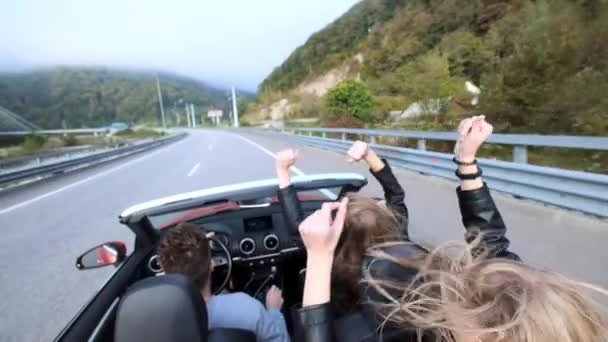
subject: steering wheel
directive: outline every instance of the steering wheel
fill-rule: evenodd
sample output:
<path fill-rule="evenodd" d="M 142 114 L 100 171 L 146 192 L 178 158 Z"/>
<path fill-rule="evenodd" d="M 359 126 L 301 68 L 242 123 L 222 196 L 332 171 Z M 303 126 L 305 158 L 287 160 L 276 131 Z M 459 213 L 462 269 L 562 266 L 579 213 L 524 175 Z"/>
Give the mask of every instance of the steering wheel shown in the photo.
<path fill-rule="evenodd" d="M 214 290 L 214 294 L 219 294 L 224 290 L 230 279 L 232 271 L 232 259 L 230 251 L 224 243 L 218 239 L 213 236 L 209 238 L 215 245 L 220 247 L 222 255 L 213 255 L 213 251 L 211 257 L 214 267 L 227 267 L 226 275 L 218 287 Z"/>

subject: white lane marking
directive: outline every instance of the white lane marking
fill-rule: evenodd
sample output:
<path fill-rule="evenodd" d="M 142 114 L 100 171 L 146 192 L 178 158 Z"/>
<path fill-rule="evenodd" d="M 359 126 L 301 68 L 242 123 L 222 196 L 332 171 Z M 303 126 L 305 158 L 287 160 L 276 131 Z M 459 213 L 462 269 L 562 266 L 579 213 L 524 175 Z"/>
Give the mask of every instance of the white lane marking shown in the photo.
<path fill-rule="evenodd" d="M 196 173 L 200 166 L 200 162 L 196 164 L 195 164 L 188 174 L 187 176 L 190 177 L 194 175 Z"/>
<path fill-rule="evenodd" d="M 5 214 L 12 211 L 36 202 L 43 199 L 57 194 L 77 186 L 88 182 L 107 175 L 146 159 L 150 158 L 160 153 L 165 151 L 168 147 L 176 145 L 170 145 L 166 147 L 152 153 L 130 161 L 107 170 L 90 176 L 84 179 L 49 192 L 14 205 L 0 210 L 0 215 Z"/>
<path fill-rule="evenodd" d="M 256 147 L 274 159 L 276 159 L 277 155 L 264 147 L 253 141 L 249 139 L 237 134 L 238 137 L 243 140 Z M 330 199 L 335 199 L 336 196 L 337 195 L 326 189 L 324 189 L 318 190 Z M 291 167 L 292 172 L 300 176 L 306 175 L 303 171 L 299 169 L 294 166 Z"/>

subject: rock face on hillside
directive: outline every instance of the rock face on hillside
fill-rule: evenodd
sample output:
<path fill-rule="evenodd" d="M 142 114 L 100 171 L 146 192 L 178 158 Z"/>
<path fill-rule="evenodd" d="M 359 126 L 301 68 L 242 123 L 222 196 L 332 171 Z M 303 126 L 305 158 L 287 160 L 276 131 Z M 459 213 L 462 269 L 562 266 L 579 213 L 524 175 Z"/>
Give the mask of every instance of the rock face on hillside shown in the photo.
<path fill-rule="evenodd" d="M 302 84 L 298 89 L 299 92 L 305 92 L 313 94 L 320 97 L 325 95 L 327 91 L 343 80 L 347 77 L 350 68 L 346 65 L 331 70 L 327 73 L 317 78 L 312 81 Z"/>
<path fill-rule="evenodd" d="M 265 119 L 261 121 L 267 122 L 269 120 L 275 122 L 282 122 L 286 114 L 290 111 L 293 106 L 286 97 L 282 99 L 271 104 L 267 107 L 260 108 L 260 113 L 256 116 Z"/>
<path fill-rule="evenodd" d="M 345 63 L 340 66 L 333 69 L 309 82 L 303 83 L 296 91 L 304 93 L 310 93 L 320 97 L 325 95 L 327 91 L 342 81 L 346 80 L 352 73 L 350 63 Z M 363 64 L 364 60 L 363 54 L 358 53 L 351 59 L 359 64 Z M 360 72 L 353 76 L 356 79 L 360 79 Z"/>
<path fill-rule="evenodd" d="M 360 73 L 352 70 L 354 65 L 358 66 L 364 62 L 363 54 L 359 53 L 347 61 L 350 63 L 344 63 L 338 67 L 334 68 L 323 74 L 309 81 L 303 83 L 291 92 L 292 97 L 305 98 L 315 97 L 320 99 L 332 88 L 341 82 L 347 79 L 352 78 L 360 80 Z M 290 112 L 300 106 L 300 103 L 291 101 L 287 98 L 283 98 L 266 106 L 263 106 L 255 116 L 279 122 L 283 120 Z"/>

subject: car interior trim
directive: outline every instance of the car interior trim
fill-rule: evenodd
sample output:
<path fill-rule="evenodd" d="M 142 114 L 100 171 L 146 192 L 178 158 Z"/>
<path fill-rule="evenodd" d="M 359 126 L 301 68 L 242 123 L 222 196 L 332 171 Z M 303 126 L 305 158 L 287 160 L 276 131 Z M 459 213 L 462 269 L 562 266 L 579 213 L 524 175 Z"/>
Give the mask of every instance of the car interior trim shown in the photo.
<path fill-rule="evenodd" d="M 88 340 L 88 342 L 96 342 L 100 340 L 101 335 L 107 326 L 110 322 L 110 318 L 116 310 L 120 300 L 120 297 L 116 297 L 111 304 L 96 326 Z"/>

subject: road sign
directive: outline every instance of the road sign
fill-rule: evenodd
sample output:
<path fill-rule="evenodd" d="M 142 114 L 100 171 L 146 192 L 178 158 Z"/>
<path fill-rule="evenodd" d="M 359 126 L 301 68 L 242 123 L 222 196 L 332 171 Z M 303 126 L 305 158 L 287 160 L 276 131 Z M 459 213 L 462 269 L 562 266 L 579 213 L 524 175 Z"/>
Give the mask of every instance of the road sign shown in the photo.
<path fill-rule="evenodd" d="M 221 110 L 213 109 L 208 111 L 208 117 L 211 118 L 216 118 L 214 117 L 221 118 L 223 115 L 223 111 Z"/>

